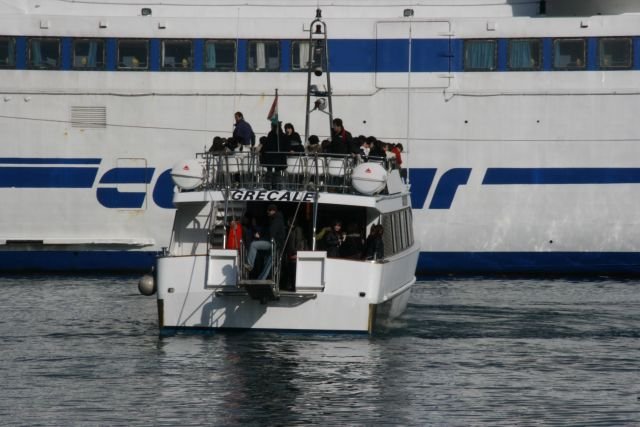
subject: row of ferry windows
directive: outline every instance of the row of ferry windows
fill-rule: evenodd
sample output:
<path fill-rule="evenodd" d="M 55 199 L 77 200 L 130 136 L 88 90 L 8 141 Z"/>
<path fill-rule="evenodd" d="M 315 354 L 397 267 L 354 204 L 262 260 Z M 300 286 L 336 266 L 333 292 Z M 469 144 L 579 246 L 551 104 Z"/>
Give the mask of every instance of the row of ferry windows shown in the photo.
<path fill-rule="evenodd" d="M 541 39 L 509 39 L 507 43 L 507 69 L 517 71 L 536 71 L 542 69 L 543 43 Z M 631 69 L 633 65 L 633 43 L 631 38 L 618 37 L 598 39 L 598 68 L 605 69 Z M 587 67 L 587 40 L 579 38 L 553 39 L 553 51 L 552 68 L 559 70 L 581 70 Z M 498 40 L 464 40 L 464 71 L 492 71 L 498 68 Z M 61 69 L 61 41 L 57 38 L 29 38 L 27 45 L 27 67 L 35 69 Z M 202 69 L 209 71 L 235 71 L 237 67 L 237 46 L 235 40 L 210 40 L 204 42 Z M 160 45 L 160 69 L 170 71 L 188 71 L 193 69 L 194 55 L 194 44 L 192 40 L 163 40 Z M 276 40 L 248 40 L 247 45 L 247 71 L 280 71 L 280 42 Z M 106 68 L 106 42 L 102 39 L 74 39 L 72 43 L 72 68 L 77 69 L 91 69 L 98 70 Z M 124 39 L 117 41 L 116 55 L 117 61 L 115 68 L 122 70 L 149 70 L 150 40 Z M 291 70 L 296 71 L 306 71 L 309 54 L 309 41 L 291 41 Z M 0 37 L 0 68 L 14 68 L 16 64 L 16 39 L 11 37 Z"/>
<path fill-rule="evenodd" d="M 61 41 L 57 38 L 32 38 L 28 40 L 27 57 L 27 67 L 35 69 L 57 69 L 61 67 Z M 93 69 L 98 70 L 106 68 L 106 44 L 104 39 L 74 39 L 72 49 L 72 68 L 77 69 Z M 194 55 L 194 48 L 192 40 L 162 40 L 160 69 L 170 71 L 188 71 L 193 69 Z M 247 70 L 252 71 L 280 71 L 280 41 L 257 41 L 247 41 Z M 210 40 L 204 42 L 204 59 L 203 68 L 208 71 L 236 71 L 236 40 Z M 117 70 L 149 70 L 150 44 L 148 40 L 117 40 Z M 291 68 L 295 71 L 306 70 L 309 56 L 309 41 L 292 41 L 291 46 Z M 0 38 L 0 68 L 14 68 L 16 64 L 16 38 Z"/>
<path fill-rule="evenodd" d="M 542 58 L 543 50 L 542 39 L 510 39 L 507 45 L 507 69 L 515 71 L 536 71 L 542 69 Z M 631 38 L 599 38 L 597 50 L 599 68 L 608 70 L 619 69 L 631 69 L 633 65 L 633 43 Z M 558 70 L 582 70 L 587 68 L 587 40 L 581 38 L 553 39 L 552 58 L 552 68 Z M 498 40 L 466 40 L 464 44 L 464 71 L 492 71 L 498 68 Z"/>

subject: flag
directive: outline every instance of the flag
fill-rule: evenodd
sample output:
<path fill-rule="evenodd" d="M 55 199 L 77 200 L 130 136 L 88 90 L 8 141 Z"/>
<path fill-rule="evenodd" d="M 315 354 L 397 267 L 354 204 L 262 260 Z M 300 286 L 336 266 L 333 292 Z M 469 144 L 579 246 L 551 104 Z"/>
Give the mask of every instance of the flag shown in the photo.
<path fill-rule="evenodd" d="M 278 119 L 278 95 L 276 90 L 276 93 L 275 98 L 270 109 L 268 113 L 267 119 L 271 121 L 272 123 L 275 122 L 277 123 Z"/>

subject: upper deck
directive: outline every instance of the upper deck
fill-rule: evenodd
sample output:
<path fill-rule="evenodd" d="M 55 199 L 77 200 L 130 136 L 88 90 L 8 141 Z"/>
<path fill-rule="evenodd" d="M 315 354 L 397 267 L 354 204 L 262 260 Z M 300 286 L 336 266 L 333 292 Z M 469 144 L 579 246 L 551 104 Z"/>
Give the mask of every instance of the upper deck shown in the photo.
<path fill-rule="evenodd" d="M 177 190 L 173 199 L 176 206 L 185 203 L 228 201 L 235 202 L 317 202 L 323 204 L 349 205 L 376 208 L 382 213 L 410 206 L 409 187 L 402 180 L 399 169 L 394 159 L 318 153 L 313 154 L 269 153 L 280 157 L 269 163 L 262 161 L 257 152 L 236 152 L 212 153 L 198 153 L 196 160 L 179 163 L 171 172 L 177 184 Z"/>

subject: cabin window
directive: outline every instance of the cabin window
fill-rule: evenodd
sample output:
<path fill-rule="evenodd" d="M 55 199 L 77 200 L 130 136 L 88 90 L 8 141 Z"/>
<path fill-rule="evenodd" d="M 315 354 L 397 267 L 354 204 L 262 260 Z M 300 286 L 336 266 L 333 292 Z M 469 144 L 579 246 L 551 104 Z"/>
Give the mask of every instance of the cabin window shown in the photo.
<path fill-rule="evenodd" d="M 392 214 L 383 214 L 381 223 L 383 227 L 383 234 L 384 256 L 389 257 L 395 253 L 393 233 L 393 229 Z"/>
<path fill-rule="evenodd" d="M 265 71 L 272 72 L 279 71 L 280 63 L 279 41 L 248 41 L 248 63 L 247 65 L 248 71 Z"/>
<path fill-rule="evenodd" d="M 235 71 L 236 67 L 236 41 L 220 40 L 210 40 L 205 43 L 204 66 L 205 70 L 212 71 Z"/>
<path fill-rule="evenodd" d="M 105 65 L 105 45 L 104 40 L 98 39 L 79 39 L 73 41 L 73 68 L 78 69 L 103 69 Z"/>
<path fill-rule="evenodd" d="M 529 71 L 540 70 L 541 66 L 541 41 L 538 39 L 523 39 L 519 40 L 509 40 L 508 56 L 509 70 Z"/>
<path fill-rule="evenodd" d="M 464 67 L 465 71 L 492 71 L 496 69 L 497 57 L 497 40 L 466 40 L 464 43 Z"/>
<path fill-rule="evenodd" d="M 170 71 L 187 71 L 192 69 L 193 58 L 192 47 L 192 42 L 188 40 L 164 40 L 162 43 L 162 69 Z"/>
<path fill-rule="evenodd" d="M 58 69 L 60 65 L 60 40 L 56 38 L 34 38 L 29 40 L 29 67 L 37 69 Z"/>
<path fill-rule="evenodd" d="M 628 69 L 632 67 L 632 41 L 628 38 L 605 38 L 599 40 L 599 60 L 600 68 L 605 69 Z"/>
<path fill-rule="evenodd" d="M 586 43 L 585 39 L 556 39 L 554 42 L 554 68 L 560 70 L 580 70 L 586 68 Z"/>
<path fill-rule="evenodd" d="M 292 41 L 291 46 L 291 69 L 294 71 L 304 71 L 308 70 L 309 66 L 309 61 L 310 45 L 309 41 Z"/>
<path fill-rule="evenodd" d="M 11 68 L 15 67 L 15 38 L 0 38 L 0 68 Z"/>
<path fill-rule="evenodd" d="M 118 69 L 123 70 L 144 70 L 148 69 L 148 60 L 149 42 L 146 40 L 118 40 Z"/>
<path fill-rule="evenodd" d="M 414 244 L 414 239 L 412 223 L 413 224 L 412 216 L 412 212 L 411 209 L 405 209 L 404 211 L 406 223 L 407 223 L 407 237 L 408 245 L 411 246 Z"/>

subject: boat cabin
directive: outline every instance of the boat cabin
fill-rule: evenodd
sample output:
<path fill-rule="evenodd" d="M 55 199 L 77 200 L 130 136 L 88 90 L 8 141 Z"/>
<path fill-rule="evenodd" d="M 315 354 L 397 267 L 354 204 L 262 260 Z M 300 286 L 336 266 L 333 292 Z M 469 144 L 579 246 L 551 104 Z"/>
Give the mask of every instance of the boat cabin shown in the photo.
<path fill-rule="evenodd" d="M 252 288 L 259 299 L 277 299 L 281 291 L 293 292 L 323 288 L 322 275 L 317 273 L 327 259 L 338 259 L 352 264 L 384 263 L 386 259 L 414 245 L 409 193 L 394 162 L 349 155 L 297 154 L 284 153 L 280 164 L 261 163 L 257 152 L 199 153 L 195 160 L 181 162 L 171 172 L 178 189 L 173 199 L 177 209 L 170 246 L 166 256 L 207 256 L 208 285 L 225 289 L 236 289 L 239 284 L 251 292 Z M 272 222 L 279 222 L 280 237 L 271 235 Z M 275 218 L 270 218 L 270 208 L 275 208 Z M 251 249 L 258 240 L 260 249 Z"/>

